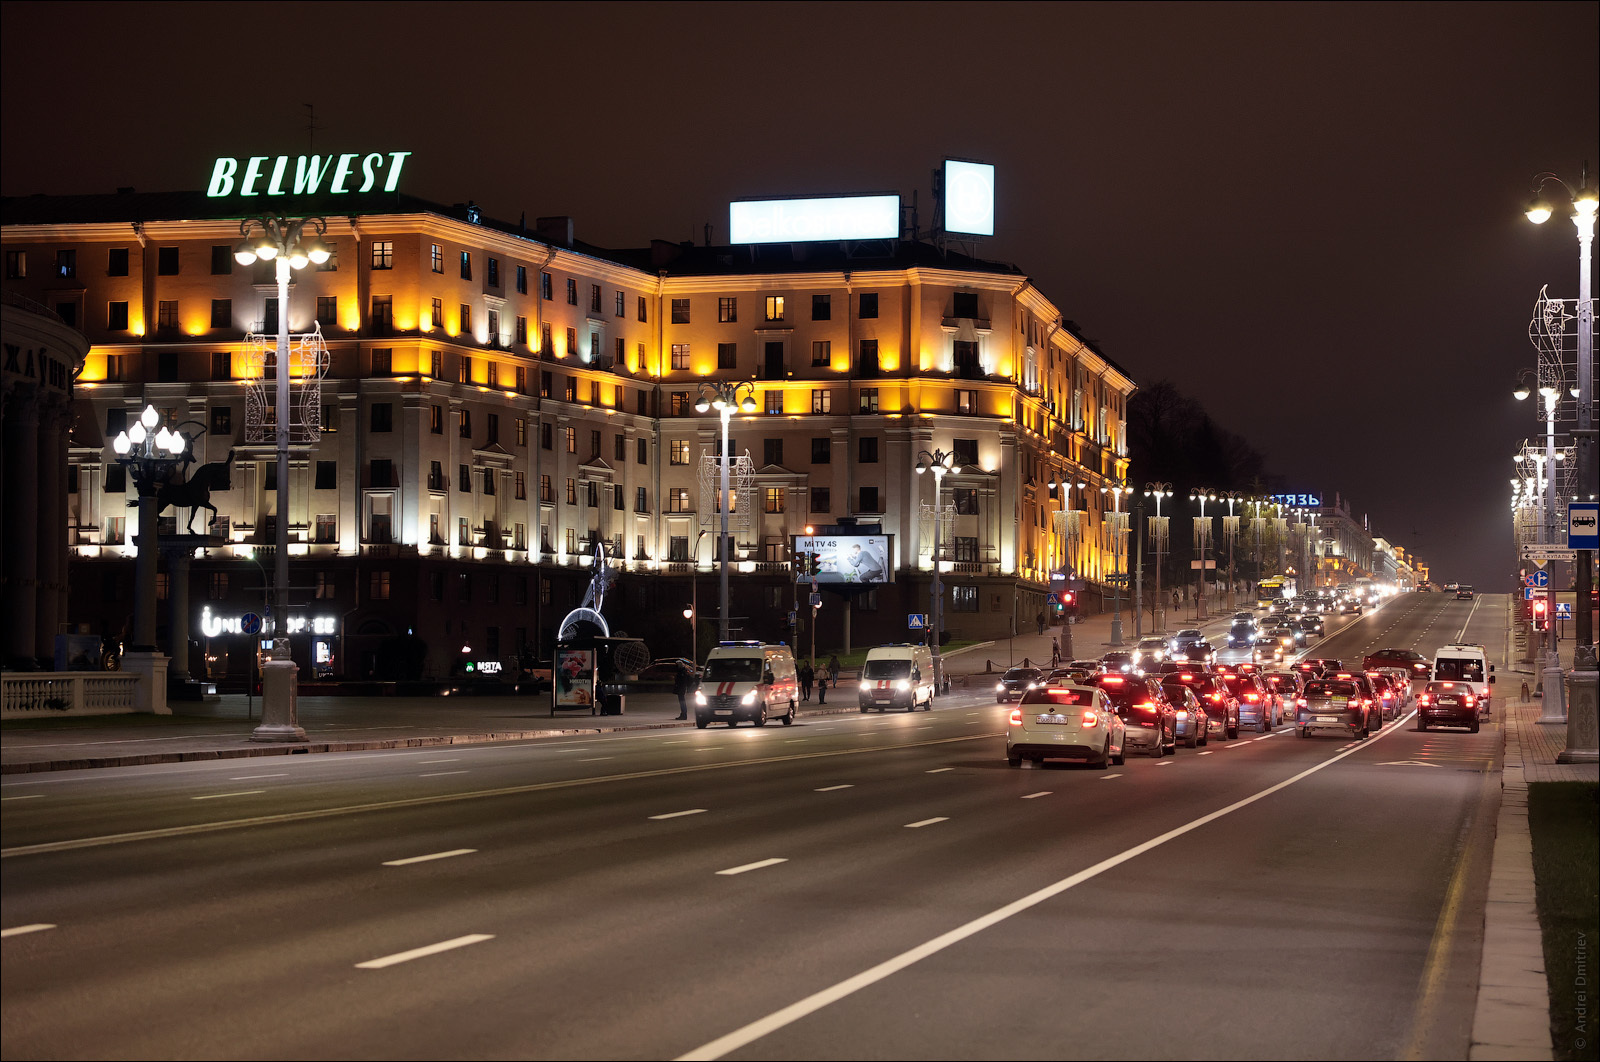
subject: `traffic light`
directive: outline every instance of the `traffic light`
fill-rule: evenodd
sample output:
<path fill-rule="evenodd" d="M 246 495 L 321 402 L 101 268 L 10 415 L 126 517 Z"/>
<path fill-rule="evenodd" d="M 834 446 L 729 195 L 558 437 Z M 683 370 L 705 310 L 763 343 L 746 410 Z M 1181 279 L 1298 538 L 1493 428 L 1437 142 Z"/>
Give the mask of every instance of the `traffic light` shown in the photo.
<path fill-rule="evenodd" d="M 1076 615 L 1076 596 L 1075 592 L 1069 590 L 1060 592 L 1060 608 L 1063 613 L 1069 615 Z"/>
<path fill-rule="evenodd" d="M 1548 598 L 1544 596 L 1538 596 L 1533 599 L 1532 604 L 1533 621 L 1535 630 L 1544 631 L 1549 630 L 1549 609 Z"/>
<path fill-rule="evenodd" d="M 809 574 L 815 576 L 820 574 L 821 564 L 820 553 L 812 552 L 809 556 L 809 565 L 807 570 Z"/>

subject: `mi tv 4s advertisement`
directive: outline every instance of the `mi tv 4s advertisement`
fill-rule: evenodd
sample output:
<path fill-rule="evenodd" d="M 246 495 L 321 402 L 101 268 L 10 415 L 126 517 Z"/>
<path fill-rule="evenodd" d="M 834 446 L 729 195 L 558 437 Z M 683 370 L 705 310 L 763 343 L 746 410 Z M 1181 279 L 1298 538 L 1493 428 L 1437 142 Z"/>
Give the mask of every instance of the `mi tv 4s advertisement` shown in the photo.
<path fill-rule="evenodd" d="M 796 550 L 801 558 L 797 578 L 809 578 L 822 585 L 838 584 L 875 585 L 890 582 L 889 541 L 887 536 L 815 536 L 796 536 Z"/>

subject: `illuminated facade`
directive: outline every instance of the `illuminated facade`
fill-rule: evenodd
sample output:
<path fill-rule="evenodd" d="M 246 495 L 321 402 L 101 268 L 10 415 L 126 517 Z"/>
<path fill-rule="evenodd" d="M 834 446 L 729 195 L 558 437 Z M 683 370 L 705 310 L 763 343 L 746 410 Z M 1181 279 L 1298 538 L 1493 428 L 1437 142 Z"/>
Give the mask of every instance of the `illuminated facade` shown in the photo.
<path fill-rule="evenodd" d="M 440 677 L 468 662 L 548 650 L 556 625 L 582 594 L 590 543 L 604 540 L 620 573 L 616 626 L 645 637 L 658 656 L 688 652 L 689 579 L 698 571 L 702 619 L 714 612 L 712 497 L 702 492 L 700 471 L 717 449 L 718 415 L 693 411 L 703 381 L 753 380 L 758 411 L 733 420 L 731 449 L 754 465 L 748 529 L 737 535 L 734 623 L 747 637 L 784 638 L 795 597 L 789 542 L 809 525 L 877 522 L 891 539 L 893 581 L 851 603 L 854 643 L 906 639 L 906 613 L 929 611 L 933 479 L 911 474 L 920 449 L 954 450 L 962 466 L 943 480 L 945 620 L 954 637 L 998 637 L 1041 612 L 1050 571 L 1070 567 L 1095 585 L 1113 570 L 1099 487 L 1126 475 L 1125 405 L 1134 383 L 1081 337 L 1018 270 L 907 241 L 716 248 L 659 243 L 637 251 L 608 251 L 574 241 L 570 219 L 543 219 L 528 229 L 386 193 L 261 204 L 296 216 L 323 213 L 335 258 L 295 274 L 287 313 L 292 332 L 321 328 L 333 361 L 322 395 L 323 437 L 292 455 L 289 526 L 297 657 L 329 677 Z M 211 533 L 227 542 L 192 563 L 196 639 L 227 643 L 243 612 L 259 609 L 276 508 L 272 441 L 247 434 L 245 333 L 276 331 L 278 308 L 270 269 L 233 262 L 243 210 L 235 200 L 133 194 L 5 201 L 6 283 L 75 322 L 92 343 L 76 387 L 68 496 L 73 618 L 117 633 L 131 607 L 132 496 L 108 445 L 126 418 L 146 404 L 205 427 L 199 461 L 235 460 Z M 840 644 L 843 599 L 825 594 L 818 647 Z M 1069 541 L 1064 490 L 1050 483 L 1089 483 L 1069 500 L 1088 512 Z M 206 648 L 211 672 L 229 666 L 215 643 Z"/>

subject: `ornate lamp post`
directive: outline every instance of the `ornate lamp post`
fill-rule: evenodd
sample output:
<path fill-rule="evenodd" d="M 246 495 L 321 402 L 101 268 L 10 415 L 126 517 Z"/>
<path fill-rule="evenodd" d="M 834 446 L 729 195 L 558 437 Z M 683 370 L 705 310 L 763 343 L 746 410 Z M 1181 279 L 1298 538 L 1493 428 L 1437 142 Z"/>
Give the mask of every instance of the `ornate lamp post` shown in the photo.
<path fill-rule="evenodd" d="M 1198 567 L 1196 621 L 1206 619 L 1205 600 L 1205 585 L 1206 553 L 1210 538 L 1211 526 L 1205 515 L 1206 502 L 1218 500 L 1214 491 L 1206 486 L 1191 490 L 1190 500 L 1199 502 L 1201 514 L 1194 524 L 1195 543 L 1200 553 Z"/>
<path fill-rule="evenodd" d="M 289 285 L 292 272 L 312 263 L 323 264 L 331 257 L 331 248 L 321 239 L 327 228 L 324 218 L 289 219 L 280 215 L 269 214 L 240 221 L 242 241 L 235 247 L 234 258 L 242 265 L 252 265 L 258 260 L 275 262 L 278 310 L 275 363 L 276 516 L 274 523 L 273 651 L 263 676 L 263 722 L 252 734 L 252 741 L 306 740 L 305 731 L 298 725 L 296 679 L 298 669 L 292 659 L 287 629 L 288 597 L 289 449 L 292 427 L 289 316 Z M 309 241 L 303 239 L 308 225 L 315 233 Z"/>
<path fill-rule="evenodd" d="M 1155 606 L 1153 618 L 1154 633 L 1165 633 L 1164 603 L 1161 592 L 1161 571 L 1167 544 L 1168 519 L 1161 515 L 1162 502 L 1173 495 L 1171 482 L 1147 482 L 1143 496 L 1155 499 L 1156 516 L 1150 518 L 1149 533 L 1156 554 L 1155 577 Z"/>
<path fill-rule="evenodd" d="M 139 536 L 136 546 L 136 603 L 132 647 L 135 652 L 156 653 L 156 592 L 158 495 L 161 488 L 169 482 L 177 465 L 184 460 L 186 443 L 183 435 L 160 425 L 161 416 L 152 405 L 147 405 L 140 417 L 130 428 L 119 433 L 113 442 L 118 462 L 130 471 L 138 493 Z"/>
<path fill-rule="evenodd" d="M 1580 490 L 1592 490 L 1596 477 L 1594 458 L 1595 432 L 1592 414 L 1594 397 L 1593 364 L 1594 321 L 1591 292 L 1592 245 L 1600 202 L 1600 193 L 1587 185 L 1586 169 L 1575 192 L 1554 173 L 1539 173 L 1534 179 L 1535 194 L 1525 213 L 1531 222 L 1541 224 L 1553 214 L 1552 205 L 1544 198 L 1545 190 L 1551 184 L 1558 185 L 1569 194 L 1580 250 L 1579 269 L 1577 378 L 1576 457 L 1576 479 Z M 1594 642 L 1592 617 L 1588 603 L 1593 583 L 1592 569 L 1593 551 L 1583 550 L 1576 555 L 1575 588 L 1575 635 L 1579 646 Z"/>
<path fill-rule="evenodd" d="M 1235 577 L 1235 542 L 1239 529 L 1239 518 L 1234 511 L 1235 504 L 1242 505 L 1247 497 L 1243 492 L 1229 490 L 1218 492 L 1217 496 L 1219 500 L 1225 501 L 1228 507 L 1228 513 L 1224 520 L 1224 532 L 1228 541 L 1229 557 L 1227 596 L 1227 608 L 1231 611 L 1237 607 L 1234 583 Z"/>
<path fill-rule="evenodd" d="M 935 690 L 942 690 L 940 643 L 942 628 L 942 590 L 940 566 L 940 548 L 942 476 L 957 467 L 954 453 L 937 449 L 931 452 L 924 450 L 919 452 L 915 469 L 918 475 L 932 470 L 935 481 L 933 555 L 933 574 L 931 588 L 931 616 L 933 631 L 931 652 L 934 666 Z"/>
<path fill-rule="evenodd" d="M 719 640 L 729 639 L 730 604 L 729 569 L 731 549 L 729 540 L 730 476 L 731 460 L 729 434 L 729 423 L 736 410 L 752 414 L 756 409 L 753 384 L 746 382 L 716 382 L 701 385 L 695 409 L 702 414 L 714 408 L 719 412 L 721 424 L 720 471 L 720 531 L 718 553 L 720 564 L 720 595 Z"/>
<path fill-rule="evenodd" d="M 1121 588 L 1126 577 L 1123 573 L 1121 563 L 1123 538 L 1124 534 L 1123 515 L 1120 510 L 1120 497 L 1125 494 L 1131 494 L 1133 489 L 1120 481 L 1110 485 L 1101 485 L 1101 493 L 1109 493 L 1113 501 L 1113 513 L 1111 514 L 1113 577 L 1115 612 L 1111 629 L 1111 646 L 1120 647 L 1123 643 Z"/>

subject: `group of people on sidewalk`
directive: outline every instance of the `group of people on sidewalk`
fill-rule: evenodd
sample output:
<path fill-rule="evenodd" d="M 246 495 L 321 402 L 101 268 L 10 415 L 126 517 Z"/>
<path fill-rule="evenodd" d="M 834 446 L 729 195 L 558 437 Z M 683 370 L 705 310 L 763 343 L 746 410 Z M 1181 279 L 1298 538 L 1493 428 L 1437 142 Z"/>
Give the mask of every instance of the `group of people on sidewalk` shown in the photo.
<path fill-rule="evenodd" d="M 796 672 L 796 676 L 801 689 L 802 701 L 809 702 L 814 685 L 817 691 L 819 704 L 826 704 L 826 691 L 829 686 L 837 686 L 840 664 L 836 654 L 819 670 L 814 670 L 809 661 L 802 661 Z M 688 720 L 687 697 L 699 686 L 699 679 L 689 668 L 680 666 L 674 677 L 673 691 L 678 699 L 680 714 L 675 718 L 679 721 Z"/>

